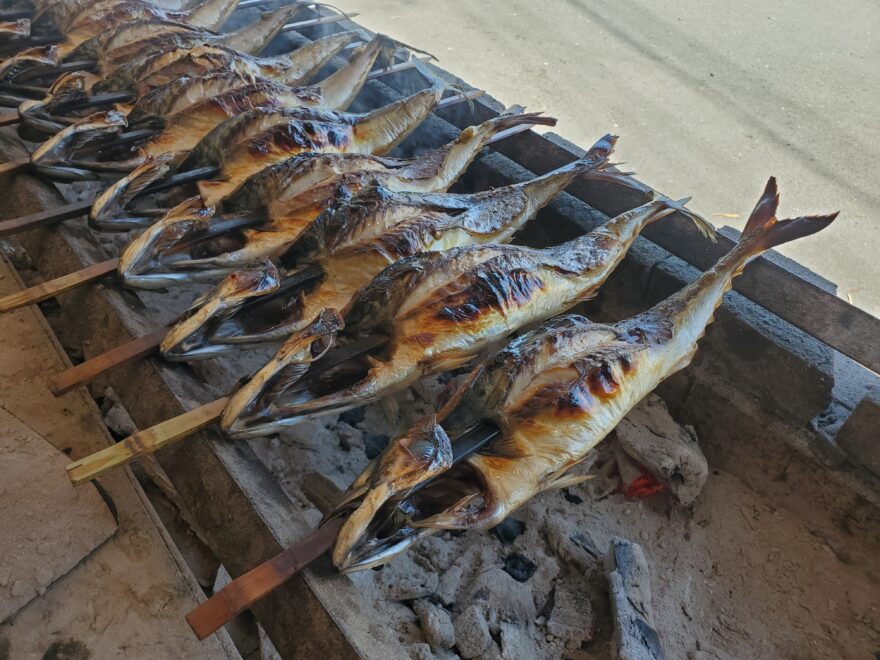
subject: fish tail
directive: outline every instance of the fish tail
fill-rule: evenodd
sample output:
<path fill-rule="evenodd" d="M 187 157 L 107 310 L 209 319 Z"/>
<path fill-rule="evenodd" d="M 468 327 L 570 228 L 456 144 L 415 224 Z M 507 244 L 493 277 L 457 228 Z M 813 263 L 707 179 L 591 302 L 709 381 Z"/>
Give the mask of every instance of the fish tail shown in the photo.
<path fill-rule="evenodd" d="M 663 218 L 678 213 L 692 221 L 701 234 L 714 242 L 716 239 L 716 230 L 706 219 L 685 206 L 690 201 L 690 197 L 674 200 L 664 197 L 659 197 L 658 200 L 662 205 L 661 209 L 655 213 L 651 220 L 652 222 Z"/>
<path fill-rule="evenodd" d="M 317 84 L 322 90 L 324 99 L 323 106 L 328 109 L 340 111 L 345 110 L 358 94 L 366 81 L 371 69 L 378 58 L 388 47 L 388 38 L 383 35 L 376 35 L 371 41 L 358 47 L 347 64 Z"/>
<path fill-rule="evenodd" d="M 439 81 L 430 87 L 368 113 L 357 122 L 356 132 L 359 144 L 363 139 L 363 150 L 370 153 L 383 154 L 394 148 L 425 120 L 441 100 L 445 89 L 445 84 Z"/>
<path fill-rule="evenodd" d="M 771 177 L 768 181 L 761 197 L 751 214 L 735 249 L 745 253 L 748 258 L 754 257 L 774 247 L 818 232 L 831 224 L 840 212 L 821 215 L 813 215 L 781 220 L 777 219 L 776 214 L 779 202 L 779 197 L 775 177 Z"/>
<path fill-rule="evenodd" d="M 526 113 L 521 106 L 513 106 L 509 110 L 488 121 L 493 123 L 493 129 L 498 132 L 522 125 L 534 125 L 555 126 L 558 120 L 554 117 L 544 116 L 542 112 L 536 112 Z"/>

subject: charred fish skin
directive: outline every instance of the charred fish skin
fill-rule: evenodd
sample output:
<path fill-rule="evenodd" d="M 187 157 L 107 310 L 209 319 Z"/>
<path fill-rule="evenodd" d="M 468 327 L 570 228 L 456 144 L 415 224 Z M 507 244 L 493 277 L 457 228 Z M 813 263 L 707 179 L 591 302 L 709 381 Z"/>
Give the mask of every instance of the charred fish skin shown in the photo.
<path fill-rule="evenodd" d="M 672 214 L 680 205 L 657 199 L 608 221 L 601 228 L 558 247 L 541 250 L 522 246 L 488 245 L 458 248 L 442 253 L 427 253 L 399 261 L 383 271 L 360 291 L 344 315 L 348 334 L 380 334 L 391 337 L 387 349 L 361 381 L 345 389 L 296 405 L 278 406 L 277 427 L 374 401 L 425 376 L 462 366 L 524 325 L 541 322 L 591 296 L 618 265 L 643 226 Z M 712 228 L 695 214 L 692 219 L 708 233 Z M 254 428 L 247 431 L 256 434 L 260 429 Z"/>
<path fill-rule="evenodd" d="M 471 195 L 435 193 L 395 193 L 376 182 L 353 197 L 343 192 L 335 206 L 322 213 L 309 228 L 302 242 L 313 247 L 312 255 L 300 259 L 301 264 L 314 263 L 321 266 L 323 276 L 319 283 L 290 302 L 289 317 L 273 326 L 234 338 L 237 346 L 279 341 L 296 331 L 326 307 L 345 311 L 355 294 L 385 267 L 401 259 L 426 251 L 440 251 L 472 244 L 505 242 L 577 176 L 605 166 L 610 150 L 604 141 L 583 159 L 530 181 Z M 195 260 L 188 265 L 208 267 L 226 262 L 218 260 Z M 303 256 L 309 248 L 299 249 Z M 226 336 L 224 343 L 232 341 Z"/>
<path fill-rule="evenodd" d="M 716 265 L 687 287 L 643 313 L 613 325 L 599 325 L 577 316 L 558 318 L 519 338 L 477 368 L 437 417 L 451 438 L 477 423 L 490 422 L 501 428 L 500 439 L 465 459 L 473 487 L 456 502 L 443 501 L 438 510 L 429 510 L 405 494 L 382 499 L 388 488 L 379 483 L 376 496 L 362 488 L 353 494 L 363 508 L 344 525 L 333 553 L 334 564 L 346 571 L 360 570 L 388 560 L 424 535 L 445 529 L 487 528 L 494 525 L 543 490 L 571 485 L 584 477 L 568 474 L 642 398 L 654 390 L 661 381 L 689 364 L 706 329 L 734 279 L 751 259 L 777 245 L 816 233 L 831 224 L 838 214 L 776 220 L 777 196 L 775 180 L 770 180 L 739 241 Z M 378 523 L 391 518 L 389 508 L 398 511 L 397 531 L 382 528 L 382 535 L 395 541 L 391 549 L 377 537 Z M 426 495 L 435 483 L 443 485 L 435 472 L 421 481 L 408 477 L 420 490 L 421 503 L 432 501 Z M 371 464 L 357 483 L 366 481 L 377 469 Z M 344 510 L 352 509 L 352 496 L 342 501 Z M 388 463 L 391 458 L 382 456 L 374 461 Z M 399 451 L 393 442 L 386 452 Z"/>
<path fill-rule="evenodd" d="M 354 197 L 343 195 L 338 208 L 328 210 L 317 219 L 306 242 L 315 245 L 315 253 L 301 265 L 312 263 L 321 266 L 321 279 L 308 290 L 297 292 L 297 297 L 286 305 L 285 319 L 261 330 L 254 328 L 244 334 L 204 316 L 203 322 L 210 320 L 219 336 L 217 340 L 202 328 L 187 323 L 187 332 L 197 333 L 200 340 L 215 344 L 214 350 L 281 341 L 297 331 L 324 309 L 332 308 L 345 311 L 358 290 L 390 263 L 422 251 L 509 240 L 529 219 L 577 176 L 605 166 L 610 150 L 611 139 L 605 139 L 580 161 L 530 181 L 472 195 L 393 193 L 376 183 Z M 204 353 L 207 347 L 194 343 L 183 330 L 175 328 L 175 340 L 164 345 L 166 357 L 181 358 Z M 265 396 L 252 383 L 243 389 L 239 396 Z M 180 345 L 185 339 L 192 352 L 181 351 Z M 199 265 L 210 267 L 214 261 L 202 259 Z"/>

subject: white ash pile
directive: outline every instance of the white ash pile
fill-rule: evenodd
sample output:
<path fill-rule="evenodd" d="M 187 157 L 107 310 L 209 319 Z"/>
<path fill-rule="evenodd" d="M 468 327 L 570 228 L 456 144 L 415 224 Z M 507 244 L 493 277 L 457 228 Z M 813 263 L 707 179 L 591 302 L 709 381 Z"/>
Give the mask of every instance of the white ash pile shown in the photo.
<path fill-rule="evenodd" d="M 399 640 L 414 658 L 606 658 L 615 643 L 615 625 L 611 608 L 605 557 L 616 534 L 596 521 L 594 505 L 601 501 L 621 509 L 639 504 L 624 494 L 628 472 L 633 465 L 653 479 L 651 492 L 659 507 L 671 508 L 678 499 L 692 500 L 705 480 L 708 469 L 692 434 L 673 421 L 661 400 L 654 397 L 642 403 L 619 429 L 620 438 L 610 437 L 596 455 L 577 469 L 597 476 L 580 486 L 540 495 L 491 531 L 446 532 L 427 539 L 383 567 L 350 575 L 384 622 L 394 627 Z M 443 400 L 454 383 L 448 377 L 436 379 L 381 403 L 324 420 L 297 425 L 281 437 L 257 443 L 257 451 L 315 524 L 321 519 L 317 508 L 326 505 L 316 493 L 314 472 L 324 474 L 340 491 L 394 437 Z M 633 520 L 632 538 L 639 537 L 639 525 Z M 313 487 L 302 488 L 303 481 L 312 483 Z"/>

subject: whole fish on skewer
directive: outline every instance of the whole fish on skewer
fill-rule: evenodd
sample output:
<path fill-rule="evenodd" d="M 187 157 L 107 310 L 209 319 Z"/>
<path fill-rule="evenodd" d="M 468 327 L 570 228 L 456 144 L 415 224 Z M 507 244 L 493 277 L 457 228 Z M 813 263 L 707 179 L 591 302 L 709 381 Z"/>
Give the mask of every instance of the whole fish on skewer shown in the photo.
<path fill-rule="evenodd" d="M 371 68 L 380 55 L 393 51 L 397 47 L 386 38 L 380 36 L 360 48 L 349 63 L 318 84 L 306 87 L 292 88 L 259 82 L 203 99 L 165 119 L 162 130 L 148 138 L 138 149 L 138 155 L 119 161 L 77 157 L 77 151 L 82 149 L 84 135 L 92 142 L 99 137 L 116 135 L 127 123 L 124 115 L 116 111 L 91 115 L 63 130 L 42 144 L 32 155 L 31 164 L 46 175 L 60 177 L 70 172 L 87 178 L 89 172 L 115 172 L 132 170 L 141 165 L 152 165 L 121 180 L 98 199 L 94 218 L 101 218 L 101 208 L 116 203 L 115 196 L 131 188 L 131 180 L 151 181 L 166 171 L 171 164 L 178 165 L 183 157 L 220 123 L 248 110 L 263 106 L 313 108 L 317 110 L 342 110 L 350 104 L 368 78 Z M 79 132 L 82 124 L 88 124 L 90 133 Z M 106 126 L 101 126 L 102 118 L 107 120 Z"/>
<path fill-rule="evenodd" d="M 578 177 L 603 169 L 611 152 L 611 140 L 604 139 L 581 160 L 533 180 L 480 193 L 464 195 L 445 193 L 394 193 L 376 183 L 323 213 L 281 259 L 288 270 L 287 277 L 298 277 L 302 270 L 321 270 L 307 290 L 296 290 L 292 299 L 274 265 L 266 259 L 247 269 L 248 276 L 235 272 L 194 306 L 195 313 L 173 327 L 160 347 L 165 358 L 186 359 L 210 357 L 224 351 L 283 340 L 309 324 L 324 309 L 345 310 L 358 291 L 387 266 L 402 259 L 428 250 L 439 251 L 469 245 L 507 242 L 535 214 Z M 254 283 L 250 293 L 244 282 Z M 280 309 L 273 314 L 269 309 L 270 305 Z"/>
<path fill-rule="evenodd" d="M 838 214 L 776 220 L 778 201 L 775 180 L 771 179 L 751 216 L 737 245 L 698 279 L 648 311 L 615 324 L 597 324 L 578 316 L 559 317 L 518 338 L 478 367 L 437 415 L 423 420 L 394 442 L 359 475 L 331 517 L 347 514 L 333 552 L 333 564 L 345 571 L 360 570 L 386 562 L 419 539 L 439 531 L 492 527 L 537 494 L 549 489 L 571 486 L 587 477 L 570 473 L 631 409 L 663 380 L 688 365 L 724 294 L 749 261 L 774 246 L 815 233 L 828 226 Z M 456 440 L 481 424 L 499 429 L 498 437 L 452 467 Z"/>
<path fill-rule="evenodd" d="M 219 205 L 216 214 L 212 210 L 197 221 L 183 214 L 168 214 L 131 242 L 120 257 L 119 274 L 128 285 L 139 288 L 159 288 L 183 281 L 209 281 L 264 257 L 278 258 L 344 189 L 353 194 L 366 186 L 379 182 L 388 191 L 426 193 L 444 191 L 457 180 L 486 144 L 504 131 L 531 124 L 554 125 L 556 120 L 516 110 L 464 129 L 454 141 L 413 158 L 397 158 L 354 153 L 312 153 L 294 156 L 272 165 L 251 176 Z M 240 230 L 229 224 L 240 218 L 251 219 L 250 225 L 260 228 Z M 205 234 L 218 239 L 213 242 L 198 239 Z M 215 134 L 224 132 L 219 126 Z"/>
<path fill-rule="evenodd" d="M 100 20 L 109 14 L 117 13 L 120 20 L 134 21 L 143 19 L 171 21 L 194 26 L 200 29 L 216 30 L 223 25 L 235 9 L 242 5 L 236 0 L 203 0 L 199 2 L 188 0 L 64 0 L 60 1 L 34 3 L 36 9 L 28 18 L 30 22 L 29 36 L 37 43 L 60 41 L 84 25 L 89 25 L 92 19 Z"/>
<path fill-rule="evenodd" d="M 139 156 L 125 165 L 141 165 L 111 186 L 95 201 L 90 216 L 90 223 L 98 229 L 123 230 L 153 222 L 152 218 L 123 212 L 129 199 L 173 167 L 177 167 L 188 153 L 192 152 L 182 167 L 188 171 L 210 169 L 215 192 L 220 187 L 234 190 L 250 176 L 264 168 L 298 154 L 343 152 L 384 153 L 392 149 L 423 122 L 437 106 L 443 96 L 445 84 L 438 84 L 371 112 L 362 114 L 338 113 L 309 108 L 285 109 L 260 109 L 230 118 L 233 130 L 227 131 L 217 120 L 230 111 L 230 104 L 216 104 L 211 100 L 197 104 L 141 149 Z M 218 194 L 208 197 L 201 189 L 197 200 L 184 202 L 188 208 L 213 208 L 223 197 Z M 213 143 L 209 129 L 212 123 L 230 139 L 220 144 Z M 194 145 L 197 132 L 205 137 Z M 178 209 L 170 211 L 173 217 L 181 217 Z M 189 130 L 177 130 L 182 126 Z"/>
<path fill-rule="evenodd" d="M 63 129 L 72 114 L 66 109 L 77 104 L 89 107 L 88 102 L 101 94 L 128 90 L 133 98 L 131 107 L 121 106 L 120 110 L 132 112 L 133 118 L 144 119 L 161 111 L 169 96 L 179 98 L 184 91 L 192 102 L 210 97 L 197 94 L 215 90 L 223 80 L 220 74 L 224 74 L 229 84 L 223 91 L 230 92 L 249 84 L 266 83 L 277 94 L 296 92 L 296 86 L 310 81 L 333 57 L 359 38 L 355 32 L 345 32 L 316 40 L 284 55 L 266 58 L 254 57 L 217 44 L 156 50 L 148 47 L 137 56 L 125 60 L 125 64 L 112 69 L 108 76 L 103 78 L 92 73 L 74 72 L 60 77 L 51 87 L 44 99 L 24 102 L 19 109 L 23 124 L 34 130 L 50 134 Z M 366 45 L 354 54 L 351 64 L 363 64 L 364 51 L 375 47 Z M 207 85 L 200 82 L 213 74 L 217 74 Z M 261 48 L 267 42 L 263 40 L 253 46 Z M 339 71 L 352 69 L 345 65 Z"/>
<path fill-rule="evenodd" d="M 385 345 L 360 357 L 360 370 L 349 364 L 344 378 L 334 379 L 332 374 L 316 382 L 287 382 L 287 392 L 266 396 L 267 388 L 292 366 L 277 355 L 231 398 L 220 425 L 231 437 L 249 437 L 268 434 L 302 420 L 361 406 L 407 386 L 425 376 L 460 367 L 522 327 L 548 319 L 591 297 L 615 268 L 644 227 L 677 211 L 684 214 L 710 237 L 714 231 L 703 219 L 684 208 L 682 203 L 660 197 L 612 219 L 596 230 L 561 245 L 544 249 L 505 245 L 480 245 L 418 255 L 390 265 L 364 287 L 342 313 L 346 329 L 326 340 L 343 351 L 346 344 L 371 335 L 387 337 Z"/>

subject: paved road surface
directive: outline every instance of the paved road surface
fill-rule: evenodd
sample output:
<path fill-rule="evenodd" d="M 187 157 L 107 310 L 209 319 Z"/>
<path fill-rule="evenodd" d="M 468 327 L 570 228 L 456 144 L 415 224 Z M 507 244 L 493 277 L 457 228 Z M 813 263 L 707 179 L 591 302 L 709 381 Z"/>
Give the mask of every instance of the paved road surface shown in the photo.
<path fill-rule="evenodd" d="M 360 12 L 360 23 L 436 54 L 445 68 L 493 94 L 505 104 L 521 104 L 559 117 L 558 133 L 584 147 L 609 130 L 621 136 L 616 157 L 638 172 L 640 178 L 672 197 L 694 196 L 691 206 L 718 224 L 741 229 L 769 174 L 779 177 L 783 216 L 841 209 L 838 223 L 818 236 L 781 249 L 836 284 L 840 295 L 880 316 L 880 53 L 880 6 L 872 0 L 802 1 L 633 0 L 629 1 L 548 0 L 533 2 L 514 0 L 343 0 L 341 9 Z"/>

